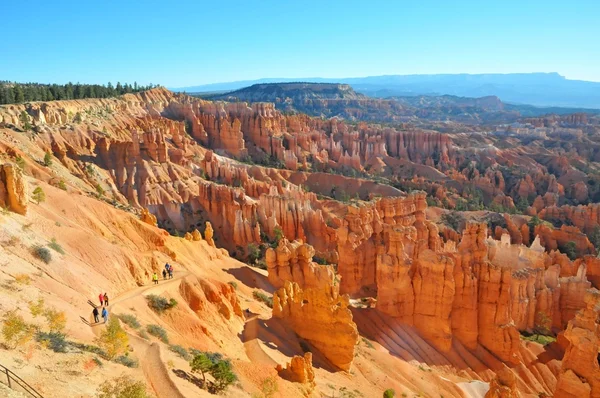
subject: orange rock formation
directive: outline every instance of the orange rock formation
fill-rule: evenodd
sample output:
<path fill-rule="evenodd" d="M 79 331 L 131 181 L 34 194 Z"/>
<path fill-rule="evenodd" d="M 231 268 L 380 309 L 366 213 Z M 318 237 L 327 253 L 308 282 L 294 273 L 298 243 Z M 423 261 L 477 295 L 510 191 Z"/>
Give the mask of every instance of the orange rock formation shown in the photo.
<path fill-rule="evenodd" d="M 356 326 L 352 319 L 352 314 L 348 308 L 349 300 L 348 295 L 339 295 L 337 287 L 313 288 L 302 290 L 297 283 L 286 281 L 283 287 L 276 292 L 273 297 L 273 316 L 281 319 L 290 324 L 291 328 L 301 337 L 307 340 L 313 345 L 335 366 L 343 370 L 349 370 L 353 360 L 355 346 L 358 340 L 358 334 Z"/>

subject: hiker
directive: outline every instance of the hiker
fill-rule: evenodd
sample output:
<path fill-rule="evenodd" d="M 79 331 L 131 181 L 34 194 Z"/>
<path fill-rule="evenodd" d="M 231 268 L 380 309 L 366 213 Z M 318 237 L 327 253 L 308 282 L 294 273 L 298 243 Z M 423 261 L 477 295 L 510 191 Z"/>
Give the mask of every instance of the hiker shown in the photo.
<path fill-rule="evenodd" d="M 163 269 L 162 273 L 163 275 L 163 279 L 166 280 L 167 274 L 167 270 Z"/>
<path fill-rule="evenodd" d="M 100 305 L 102 308 L 104 301 L 104 296 L 101 292 L 98 297 L 99 297 Z"/>
<path fill-rule="evenodd" d="M 107 307 L 103 307 L 102 312 L 102 316 L 104 320 L 104 323 L 107 323 L 108 319 L 108 312 L 106 308 Z"/>
<path fill-rule="evenodd" d="M 173 268 L 170 264 L 168 272 L 169 276 L 169 279 L 173 279 Z"/>
<path fill-rule="evenodd" d="M 107 293 L 104 293 L 104 302 L 105 306 L 108 306 L 109 304 L 109 299 Z"/>
<path fill-rule="evenodd" d="M 97 308 L 98 307 L 94 307 L 93 311 L 94 321 L 95 323 L 99 323 L 99 320 L 98 315 L 99 317 L 99 312 Z"/>
<path fill-rule="evenodd" d="M 165 269 L 168 273 L 169 268 L 171 267 L 169 263 L 167 262 L 165 265 Z"/>
<path fill-rule="evenodd" d="M 158 284 L 158 276 L 156 272 L 155 271 L 152 277 L 152 281 L 153 279 L 154 284 Z"/>

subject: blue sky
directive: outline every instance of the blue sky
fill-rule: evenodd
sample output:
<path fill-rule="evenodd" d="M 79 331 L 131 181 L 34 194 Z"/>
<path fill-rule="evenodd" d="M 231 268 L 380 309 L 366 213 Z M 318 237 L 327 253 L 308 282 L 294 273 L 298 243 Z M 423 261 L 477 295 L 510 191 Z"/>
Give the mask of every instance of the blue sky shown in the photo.
<path fill-rule="evenodd" d="M 313 1 L 273 0 L 220 1 L 180 0 L 176 2 L 154 1 L 7 1 L 1 5 L 3 37 L 0 53 L 0 80 L 29 81 L 65 83 L 69 81 L 91 83 L 121 82 L 156 83 L 171 87 L 270 77 L 353 77 L 389 74 L 551 72 L 557 72 L 571 79 L 600 81 L 600 0 L 555 1 L 551 0 L 490 1 L 462 0 Z"/>

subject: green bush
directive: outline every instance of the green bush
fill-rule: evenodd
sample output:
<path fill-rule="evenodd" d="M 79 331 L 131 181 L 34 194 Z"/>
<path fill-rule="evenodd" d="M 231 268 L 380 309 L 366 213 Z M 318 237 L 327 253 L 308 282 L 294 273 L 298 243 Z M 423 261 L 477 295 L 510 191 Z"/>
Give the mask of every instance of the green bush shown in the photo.
<path fill-rule="evenodd" d="M 212 375 L 215 381 L 212 385 L 212 389 L 216 392 L 222 391 L 228 386 L 237 380 L 237 376 L 233 372 L 231 362 L 227 359 L 223 359 L 221 354 L 216 353 L 202 352 L 194 350 L 195 355 L 190 364 L 192 372 L 201 374 L 203 378 L 203 386 L 207 388 L 206 379 L 206 374 L 208 373 Z"/>
<path fill-rule="evenodd" d="M 165 329 L 157 325 L 151 324 L 153 325 L 148 325 L 146 330 L 149 334 L 158 338 L 163 342 L 167 344 L 169 343 L 169 341 L 167 333 Z"/>
<path fill-rule="evenodd" d="M 119 314 L 121 315 L 117 315 L 120 320 L 127 325 L 135 329 L 137 329 L 141 327 L 141 325 L 137 319 L 136 316 L 129 314 Z"/>
<path fill-rule="evenodd" d="M 383 394 L 383 398 L 393 398 L 397 395 L 396 394 L 394 389 L 386 389 Z"/>
<path fill-rule="evenodd" d="M 67 188 L 66 183 L 62 180 L 61 179 L 58 183 L 58 188 L 64 191 L 67 191 Z"/>
<path fill-rule="evenodd" d="M 268 296 L 265 294 L 257 290 L 253 290 L 253 296 L 255 299 L 264 303 L 270 308 L 273 308 L 273 298 Z"/>
<path fill-rule="evenodd" d="M 236 291 L 238 287 L 238 286 L 237 282 L 233 281 L 229 281 L 228 284 L 232 286 Z"/>
<path fill-rule="evenodd" d="M 169 300 L 161 296 L 150 294 L 152 295 L 145 296 L 149 306 L 157 313 L 161 313 L 176 306 L 178 302 L 172 298 Z"/>
<path fill-rule="evenodd" d="M 51 262 L 52 258 L 52 256 L 50 250 L 44 247 L 37 245 L 38 246 L 34 246 L 32 250 L 34 255 L 43 261 L 47 264 Z"/>
<path fill-rule="evenodd" d="M 572 241 L 568 241 L 561 249 L 561 251 L 569 257 L 569 259 L 574 260 L 577 258 L 577 250 L 576 243 Z"/>
<path fill-rule="evenodd" d="M 51 243 L 48 244 L 48 246 L 57 252 L 64 255 L 65 253 L 64 249 L 56 242 L 55 238 L 52 238 Z"/>
<path fill-rule="evenodd" d="M 66 353 L 67 351 L 68 343 L 65 339 L 65 335 L 59 332 L 47 332 L 49 333 L 38 331 L 35 336 L 35 340 L 38 342 L 46 342 L 49 348 L 55 352 L 62 353 Z"/>
<path fill-rule="evenodd" d="M 253 264 L 255 264 L 257 260 L 261 259 L 261 251 L 259 247 L 256 243 L 251 243 L 247 245 L 247 250 L 248 261 Z"/>
<path fill-rule="evenodd" d="M 130 368 L 137 368 L 138 366 L 138 361 L 132 358 L 127 355 L 122 355 L 114 359 L 114 362 L 118 363 Z"/>
<path fill-rule="evenodd" d="M 172 351 L 176 353 L 181 357 L 186 360 L 190 360 L 190 355 L 187 350 L 183 347 L 179 345 L 170 345 L 169 348 Z"/>
<path fill-rule="evenodd" d="M 46 152 L 44 157 L 43 162 L 44 166 L 48 167 L 52 165 L 52 155 L 48 152 Z"/>

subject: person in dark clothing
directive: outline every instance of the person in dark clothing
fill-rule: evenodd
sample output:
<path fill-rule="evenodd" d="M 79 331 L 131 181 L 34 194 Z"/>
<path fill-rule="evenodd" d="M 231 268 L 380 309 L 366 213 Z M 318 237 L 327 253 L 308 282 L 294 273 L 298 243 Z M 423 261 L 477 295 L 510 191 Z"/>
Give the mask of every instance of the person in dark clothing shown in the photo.
<path fill-rule="evenodd" d="M 97 308 L 98 307 L 94 307 L 93 311 L 94 321 L 95 323 L 99 323 L 99 312 Z"/>
<path fill-rule="evenodd" d="M 173 279 L 173 268 L 170 264 L 168 272 L 169 276 L 169 279 Z"/>
<path fill-rule="evenodd" d="M 109 304 L 109 299 L 107 293 L 104 293 L 104 302 L 105 306 L 108 306 Z"/>
<path fill-rule="evenodd" d="M 167 275 L 167 271 L 165 268 L 162 272 L 163 276 L 163 279 L 166 280 Z"/>

